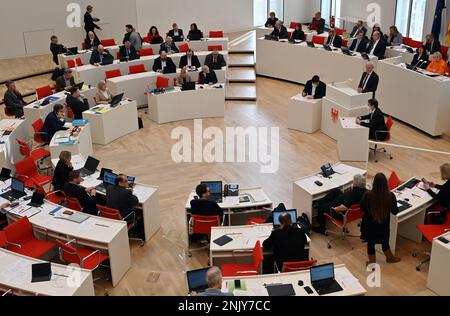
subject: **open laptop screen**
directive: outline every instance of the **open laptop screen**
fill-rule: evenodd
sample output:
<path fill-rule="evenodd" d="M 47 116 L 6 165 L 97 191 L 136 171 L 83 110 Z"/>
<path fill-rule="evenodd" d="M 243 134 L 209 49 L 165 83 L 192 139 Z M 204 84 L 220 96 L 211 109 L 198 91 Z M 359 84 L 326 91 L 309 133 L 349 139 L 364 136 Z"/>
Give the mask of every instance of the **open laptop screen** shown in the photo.
<path fill-rule="evenodd" d="M 222 182 L 220 181 L 205 181 L 207 182 L 202 182 L 202 184 L 206 184 L 207 185 L 209 189 L 211 194 L 216 195 L 222 194 Z"/>
<path fill-rule="evenodd" d="M 311 267 L 310 271 L 311 283 L 325 280 L 334 279 L 334 264 L 332 263 L 328 263 L 330 264 L 327 264 L 316 266 Z"/>
<path fill-rule="evenodd" d="M 274 227 L 279 227 L 280 225 L 280 221 L 279 219 L 282 214 L 289 214 L 291 217 L 292 223 L 296 223 L 297 221 L 297 210 L 293 209 L 295 210 L 287 210 L 273 211 L 273 223 Z"/>
<path fill-rule="evenodd" d="M 195 291 L 196 292 L 201 292 L 207 289 L 208 287 L 206 280 L 206 275 L 209 268 L 202 268 L 204 269 L 200 269 L 191 271 L 187 271 L 187 280 L 188 284 L 189 292 Z"/>
<path fill-rule="evenodd" d="M 24 192 L 24 182 L 19 180 L 15 178 L 13 178 L 11 184 L 11 189 L 14 191 Z"/>

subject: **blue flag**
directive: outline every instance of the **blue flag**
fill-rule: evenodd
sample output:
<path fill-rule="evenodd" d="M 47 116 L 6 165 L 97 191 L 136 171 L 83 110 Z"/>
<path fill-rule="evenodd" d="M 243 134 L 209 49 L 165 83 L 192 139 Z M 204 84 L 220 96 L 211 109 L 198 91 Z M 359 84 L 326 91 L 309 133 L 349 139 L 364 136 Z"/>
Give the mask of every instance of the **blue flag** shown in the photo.
<path fill-rule="evenodd" d="M 442 14 L 445 7 L 445 0 L 438 0 L 437 3 L 434 19 L 432 29 L 432 35 L 433 33 L 435 39 L 438 40 L 440 36 L 441 31 L 442 19 Z"/>

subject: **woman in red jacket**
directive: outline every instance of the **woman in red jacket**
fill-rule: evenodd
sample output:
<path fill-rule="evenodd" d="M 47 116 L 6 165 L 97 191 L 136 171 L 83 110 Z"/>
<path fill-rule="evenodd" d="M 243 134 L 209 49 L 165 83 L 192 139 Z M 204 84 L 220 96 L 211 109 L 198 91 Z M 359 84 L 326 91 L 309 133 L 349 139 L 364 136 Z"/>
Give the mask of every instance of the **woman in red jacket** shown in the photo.
<path fill-rule="evenodd" d="M 147 34 L 148 40 L 148 42 L 151 44 L 159 44 L 163 43 L 163 39 L 160 35 L 158 30 L 156 26 L 152 26 L 149 31 L 148 36 Z"/>

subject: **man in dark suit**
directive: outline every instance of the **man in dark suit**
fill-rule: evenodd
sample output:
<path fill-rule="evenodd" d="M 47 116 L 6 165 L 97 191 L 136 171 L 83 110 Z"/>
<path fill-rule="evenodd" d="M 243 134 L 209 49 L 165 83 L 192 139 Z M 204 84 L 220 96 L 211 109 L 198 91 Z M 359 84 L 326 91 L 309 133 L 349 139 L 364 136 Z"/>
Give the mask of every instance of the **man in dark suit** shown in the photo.
<path fill-rule="evenodd" d="M 173 41 L 173 39 L 169 36 L 167 36 L 165 42 L 160 45 L 160 50 L 163 50 L 167 52 L 168 54 L 179 53 L 179 49 L 178 48 Z"/>
<path fill-rule="evenodd" d="M 67 107 L 68 105 L 74 114 L 74 119 L 83 119 L 82 113 L 85 111 L 89 110 L 89 105 L 88 101 L 85 97 L 81 95 L 80 91 L 77 87 L 72 87 L 69 91 L 70 95 L 68 95 L 66 99 Z"/>
<path fill-rule="evenodd" d="M 436 52 L 441 52 L 441 46 L 439 40 L 437 40 L 435 39 L 433 34 L 428 34 L 426 37 L 425 48 L 429 55 L 433 55 Z"/>
<path fill-rule="evenodd" d="M 64 75 L 60 76 L 56 81 L 56 91 L 59 92 L 64 90 L 68 90 L 73 86 L 75 85 L 75 81 L 73 76 L 72 74 L 72 70 L 70 69 L 64 69 Z"/>
<path fill-rule="evenodd" d="M 303 92 L 303 96 L 312 99 L 321 99 L 326 96 L 326 84 L 320 81 L 320 77 L 316 75 L 313 78 L 306 83 L 305 88 Z"/>
<path fill-rule="evenodd" d="M 132 46 L 130 42 L 124 42 L 126 43 L 122 46 L 120 46 L 120 53 L 119 51 L 120 58 L 121 60 L 125 60 L 129 61 L 139 59 L 140 57 L 137 53 L 135 48 Z"/>
<path fill-rule="evenodd" d="M 362 126 L 369 128 L 369 139 L 379 141 L 384 141 L 387 136 L 387 129 L 385 121 L 383 112 L 379 108 L 379 102 L 375 99 L 371 99 L 368 101 L 368 105 L 371 111 L 371 113 L 365 116 L 361 116 L 356 119 L 356 123 Z"/>
<path fill-rule="evenodd" d="M 93 31 L 90 31 L 87 36 L 84 43 L 85 43 L 85 49 L 94 49 L 101 44 L 100 40 L 98 39 Z"/>
<path fill-rule="evenodd" d="M 181 57 L 179 67 L 180 68 L 188 67 L 189 68 L 195 67 L 196 68 L 200 68 L 201 66 L 200 62 L 198 58 L 191 49 L 188 49 L 185 55 Z"/>
<path fill-rule="evenodd" d="M 54 104 L 53 111 L 46 116 L 44 124 L 42 130 L 42 138 L 49 144 L 55 133 L 61 130 L 67 130 L 64 128 L 65 122 L 65 113 L 63 105 L 59 104 Z M 62 188 L 57 189 L 63 189 Z"/>
<path fill-rule="evenodd" d="M 67 197 L 76 198 L 80 204 L 83 212 L 92 215 L 97 215 L 98 210 L 97 209 L 95 195 L 96 197 L 96 192 L 95 188 L 83 188 L 80 184 L 83 180 L 79 171 L 72 171 L 69 175 L 69 182 L 65 184 L 63 190 Z"/>
<path fill-rule="evenodd" d="M 66 47 L 58 42 L 58 37 L 54 35 L 51 37 L 50 51 L 51 50 L 53 56 L 53 60 L 56 65 L 59 65 L 58 55 L 61 54 L 67 53 L 67 51 L 68 51 Z"/>
<path fill-rule="evenodd" d="M 290 37 L 286 28 L 283 24 L 283 21 L 278 20 L 275 25 L 275 27 L 271 34 L 270 35 L 279 39 L 287 39 Z"/>
<path fill-rule="evenodd" d="M 365 53 L 367 49 L 368 38 L 367 40 L 366 36 L 365 38 L 364 31 L 360 31 L 357 33 L 357 37 L 353 40 L 351 45 L 349 49 L 351 50 L 349 51 L 355 51 L 359 53 Z"/>
<path fill-rule="evenodd" d="M 89 5 L 88 4 L 84 17 L 84 22 L 85 26 L 84 27 L 87 34 L 92 31 L 95 35 L 95 29 L 102 30 L 102 28 L 98 26 L 98 25 L 93 22 L 95 22 L 93 16 L 92 18 L 93 6 Z"/>
<path fill-rule="evenodd" d="M 341 48 L 342 46 L 342 40 L 341 36 L 337 35 L 335 30 L 334 29 L 330 29 L 329 31 L 329 35 L 326 41 L 326 45 L 333 46 L 337 48 Z"/>
<path fill-rule="evenodd" d="M 286 262 L 295 262 L 308 260 L 304 247 L 307 243 L 306 234 L 298 227 L 292 225 L 292 220 L 290 214 L 282 214 L 279 218 L 281 228 L 273 231 L 268 239 L 263 242 L 263 246 L 264 250 L 273 250 L 273 256 L 266 258 L 263 263 L 264 273 L 267 274 L 274 273 L 274 263 L 276 264 L 278 271 L 282 271 L 283 263 Z"/>
<path fill-rule="evenodd" d="M 177 22 L 172 24 L 172 29 L 166 34 L 172 38 L 174 42 L 181 42 L 185 39 L 184 38 L 183 30 L 178 28 Z"/>
<path fill-rule="evenodd" d="M 7 81 L 5 84 L 7 90 L 6 91 L 4 95 L 4 98 L 5 106 L 13 116 L 14 114 L 16 118 L 20 118 L 24 116 L 23 108 L 26 104 L 21 94 L 17 89 L 15 83 L 12 81 Z"/>
<path fill-rule="evenodd" d="M 114 57 L 110 54 L 108 50 L 105 49 L 103 45 L 99 45 L 96 50 L 93 51 L 90 60 L 90 64 L 92 65 L 99 66 L 104 64 L 105 63 L 111 63 L 111 61 L 114 61 Z"/>
<path fill-rule="evenodd" d="M 156 72 L 163 73 L 165 68 L 173 70 L 174 74 L 176 71 L 176 66 L 173 61 L 170 57 L 167 57 L 167 52 L 163 50 L 160 51 L 160 56 L 156 59 L 155 60 L 153 66 L 153 71 Z"/>
<path fill-rule="evenodd" d="M 201 84 L 216 84 L 218 81 L 217 77 L 214 70 L 210 69 L 209 68 L 208 66 L 204 65 L 202 68 L 202 72 L 199 73 L 199 78 L 198 83 Z"/>
<path fill-rule="evenodd" d="M 321 16 L 321 12 L 317 12 L 312 20 L 312 21 L 309 28 L 310 28 L 311 31 L 317 31 L 318 34 L 322 34 L 325 30 L 325 21 Z"/>
<path fill-rule="evenodd" d="M 384 59 L 386 48 L 386 43 L 381 39 L 381 35 L 380 32 L 376 31 L 373 34 L 373 38 L 369 44 L 366 51 L 367 54 L 377 56 L 379 60 L 380 60 Z"/>
<path fill-rule="evenodd" d="M 209 201 L 210 191 L 207 184 L 201 183 L 196 188 L 196 193 L 198 198 L 190 201 L 191 209 L 191 215 L 208 216 L 219 216 L 220 220 L 223 221 L 223 211 L 217 203 L 213 201 Z"/>
<path fill-rule="evenodd" d="M 375 98 L 376 92 L 378 85 L 379 81 L 379 77 L 374 71 L 374 64 L 370 62 L 369 61 L 366 65 L 366 72 L 363 73 L 360 82 L 358 86 L 358 92 L 361 93 L 365 93 L 372 92 L 373 94 L 373 98 Z"/>
<path fill-rule="evenodd" d="M 359 20 L 355 26 L 353 28 L 352 32 L 350 33 L 350 37 L 357 37 L 358 33 L 361 31 L 363 31 L 363 37 L 365 37 L 367 33 L 367 29 L 368 28 L 364 27 L 364 22 L 361 20 Z"/>
<path fill-rule="evenodd" d="M 209 67 L 212 70 L 220 70 L 227 65 L 227 64 L 223 55 L 219 53 L 218 49 L 214 49 L 212 53 L 206 56 L 205 61 L 205 65 Z"/>

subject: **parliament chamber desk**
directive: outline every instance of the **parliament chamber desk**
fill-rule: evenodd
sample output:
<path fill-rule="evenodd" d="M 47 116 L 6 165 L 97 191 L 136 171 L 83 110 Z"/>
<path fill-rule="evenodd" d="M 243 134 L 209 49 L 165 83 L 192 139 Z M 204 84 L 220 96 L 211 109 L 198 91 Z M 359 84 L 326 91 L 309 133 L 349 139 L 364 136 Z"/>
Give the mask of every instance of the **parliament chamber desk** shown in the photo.
<path fill-rule="evenodd" d="M 313 36 L 325 37 L 326 39 L 328 36 L 328 32 L 324 32 L 324 33 L 318 35 L 316 31 L 310 31 L 306 25 L 303 25 L 303 30 L 305 34 L 307 42 L 308 41 L 312 41 Z M 270 35 L 274 29 L 275 28 L 270 28 L 263 26 L 256 28 L 256 38 L 262 38 L 266 35 Z M 291 33 L 295 31 L 295 29 L 289 28 L 287 28 L 288 33 Z"/>
<path fill-rule="evenodd" d="M 349 162 L 368 162 L 369 152 L 369 129 L 363 126 L 356 124 L 356 120 L 355 117 L 341 117 L 339 121 L 340 121 L 337 144 L 338 153 L 340 161 Z"/>
<path fill-rule="evenodd" d="M 359 80 L 366 67 L 367 61 L 358 54 L 355 56 L 344 55 L 340 50 L 336 51 L 327 51 L 319 45 L 314 48 L 307 47 L 306 43 L 296 44 L 291 44 L 285 41 L 279 41 L 264 40 L 264 38 L 256 38 L 256 74 L 260 75 L 289 81 L 297 83 L 304 84 L 315 75 L 319 75 L 322 81 L 326 83 L 340 82 L 352 78 L 355 80 Z M 377 64 L 377 57 L 370 55 L 370 60 Z M 358 83 L 355 82 L 355 88 Z"/>
<path fill-rule="evenodd" d="M 157 94 L 153 93 L 148 93 L 148 117 L 153 121 L 160 124 L 191 119 L 209 118 L 216 117 L 224 117 L 225 113 L 225 84 L 221 83 L 214 85 L 197 85 L 196 90 L 182 91 L 180 87 L 176 87 L 172 90 Z"/>
<path fill-rule="evenodd" d="M 56 133 L 49 144 L 49 148 L 52 158 L 58 158 L 61 151 L 68 151 L 72 153 L 72 155 L 81 155 L 84 157 L 93 156 L 93 148 L 92 141 L 90 124 L 89 123 L 82 127 L 77 136 L 70 136 L 70 141 L 74 142 L 70 144 L 64 143 L 60 143 L 61 137 L 68 138 L 65 136 L 70 135 L 70 131 L 60 131 Z M 67 122 L 67 126 L 71 126 L 71 124 Z"/>
<path fill-rule="evenodd" d="M 102 66 L 96 66 L 89 64 L 73 68 L 73 72 L 76 82 L 82 82 L 96 87 L 100 80 L 105 80 L 105 72 L 119 69 L 122 75 L 129 75 L 129 67 L 134 65 L 143 64 L 147 72 L 148 71 L 152 71 L 154 62 L 160 55 L 154 55 L 152 56 L 145 56 L 139 59 L 126 62 L 120 62 L 120 60 L 115 60 L 113 64 Z M 181 57 L 185 55 L 185 52 L 168 55 L 173 61 L 177 68 L 180 62 Z M 196 53 L 202 66 L 204 64 L 206 56 L 212 52 L 204 51 Z M 227 62 L 228 60 L 228 52 L 221 52 Z"/>
<path fill-rule="evenodd" d="M 390 46 L 386 48 L 385 57 L 387 59 L 388 59 L 401 56 L 405 61 L 407 63 L 411 63 L 414 57 L 414 53 L 409 53 L 407 49 L 406 49 L 404 45 L 400 45 L 402 46 Z M 414 51 L 416 50 L 415 48 Z"/>
<path fill-rule="evenodd" d="M 26 121 L 27 127 L 30 132 L 30 136 L 34 134 L 34 131 L 32 125 L 36 120 L 40 118 L 44 121 L 49 113 L 52 113 L 54 105 L 58 104 L 65 105 L 66 103 L 67 91 L 62 91 L 52 95 L 51 97 L 53 100 L 46 105 L 41 105 L 46 98 L 31 103 L 24 107 L 24 114 Z M 94 88 L 84 85 L 82 91 L 81 90 L 82 95 L 88 99 L 89 106 L 93 107 L 95 104 L 94 98 L 96 93 Z"/>
<path fill-rule="evenodd" d="M 428 273 L 428 278 L 427 287 L 434 292 L 439 295 L 444 296 L 450 296 L 450 268 L 449 270 L 450 262 L 450 243 L 446 244 L 436 238 L 432 244 L 432 249 L 431 254 L 430 265 Z M 441 236 L 445 238 L 445 239 L 450 240 L 450 233 L 447 233 Z"/>
<path fill-rule="evenodd" d="M 390 225 L 390 248 L 395 255 L 397 242 L 397 237 L 401 236 L 417 243 L 421 243 L 423 237 L 421 232 L 417 229 L 417 225 L 423 225 L 425 222 L 426 210 L 434 203 L 432 197 L 427 192 L 422 190 L 415 186 L 413 189 L 404 188 L 401 192 L 397 188 L 393 191 L 398 201 L 402 201 L 411 205 L 409 208 L 395 215 L 391 214 Z"/>
<path fill-rule="evenodd" d="M 260 241 L 262 247 L 264 241 L 271 235 L 273 228 L 273 223 L 268 224 L 239 226 L 221 226 L 213 227 L 211 231 L 210 256 L 210 261 L 212 266 L 219 266 L 222 264 L 251 264 L 253 259 L 252 255 L 254 247 L 257 241 Z M 213 242 L 215 240 L 223 236 L 227 236 L 233 239 L 230 243 L 220 246 Z M 305 246 L 306 254 L 309 258 L 309 249 L 311 240 L 307 235 L 307 243 Z"/>
<path fill-rule="evenodd" d="M 175 44 L 178 48 L 182 45 L 186 44 L 196 53 L 202 51 L 208 51 L 208 46 L 216 46 L 221 45 L 223 51 L 228 51 L 228 38 L 205 38 L 199 41 L 191 41 L 175 42 Z M 63 68 L 67 68 L 67 60 L 75 60 L 76 58 L 80 58 L 83 64 L 86 65 L 90 63 L 90 59 L 92 54 L 92 50 L 80 50 L 79 54 L 73 55 L 68 55 L 62 54 L 58 55 L 59 65 Z M 160 50 L 160 44 L 155 44 L 143 43 L 143 48 L 152 48 L 155 55 L 158 55 Z M 111 54 L 115 59 L 120 50 L 120 45 L 111 46 L 105 47 Z"/>
<path fill-rule="evenodd" d="M 305 177 L 295 181 L 293 185 L 293 208 L 300 212 L 304 212 L 312 222 L 315 215 L 313 211 L 315 207 L 312 205 L 331 191 L 335 189 L 339 189 L 345 191 L 351 188 L 353 183 L 353 179 L 355 175 L 366 175 L 367 171 L 362 169 L 357 168 L 341 163 L 333 164 L 333 168 L 336 173 L 327 179 L 320 173 Z M 319 181 L 324 185 L 319 186 L 314 182 Z"/>
<path fill-rule="evenodd" d="M 161 219 L 159 201 L 159 187 L 144 184 L 136 183 L 133 189 L 133 194 L 137 196 L 139 203 L 138 210 L 142 210 L 145 237 L 145 241 L 148 242 L 157 232 L 161 226 Z M 98 170 L 95 174 L 84 178 L 81 184 L 83 187 L 88 188 L 95 187 L 102 183 L 102 181 L 98 180 L 100 173 Z M 78 170 L 84 167 L 85 161 L 86 161 L 84 157 L 79 155 L 72 156 L 72 163 L 74 170 Z M 57 164 L 59 159 L 52 159 L 53 167 Z M 97 191 L 97 194 L 104 195 L 102 192 Z M 113 170 L 116 173 L 121 171 Z M 108 168 L 108 166 L 104 166 L 102 167 Z M 135 176 L 134 174 L 129 176 Z"/>
<path fill-rule="evenodd" d="M 139 128 L 138 123 L 138 113 L 136 101 L 126 99 L 120 102 L 120 104 L 112 109 L 110 105 L 100 105 L 90 109 L 90 110 L 83 112 L 83 118 L 89 121 L 91 129 L 92 143 L 102 145 L 106 145 L 123 136 L 138 131 Z"/>
<path fill-rule="evenodd" d="M 288 105 L 288 128 L 311 134 L 315 133 L 316 131 L 320 130 L 321 126 L 322 106 L 322 99 L 310 99 L 302 96 L 302 94 L 298 94 L 290 99 Z"/>
<path fill-rule="evenodd" d="M 20 152 L 20 147 L 16 139 L 18 138 L 24 141 L 29 142 L 29 135 L 28 130 L 26 125 L 26 121 L 18 119 L 4 119 L 0 121 L 0 169 L 4 167 L 14 171 L 14 164 L 25 158 Z"/>
<path fill-rule="evenodd" d="M 148 91 L 156 88 L 157 77 L 161 76 L 169 79 L 169 87 L 174 87 L 174 79 L 178 77 L 181 70 L 177 68 L 177 73 L 169 74 L 161 74 L 156 72 L 150 71 L 143 73 L 131 74 L 109 79 L 107 80 L 107 84 L 112 94 L 115 95 L 122 93 L 127 97 L 137 101 L 138 107 L 148 105 Z M 227 79 L 227 67 L 224 67 L 220 70 L 215 70 L 218 81 L 225 83 Z M 198 82 L 199 69 L 195 71 L 188 72 L 188 77 L 193 81 Z"/>
<path fill-rule="evenodd" d="M 319 296 L 311 284 L 310 275 L 309 269 L 304 271 L 264 275 L 248 276 L 240 276 L 239 278 L 227 277 L 223 278 L 222 292 L 232 292 L 236 296 L 269 296 L 265 285 L 278 284 L 276 285 L 287 284 L 292 284 L 296 296 Z M 357 278 L 355 278 L 345 265 L 338 265 L 334 267 L 335 269 L 335 279 L 343 289 L 343 291 L 328 294 L 325 296 L 361 296 L 366 294 L 366 291 Z M 241 287 L 245 290 L 234 290 L 234 282 L 237 278 L 241 281 Z M 309 286 L 313 292 L 312 294 L 308 294 L 303 287 Z M 299 286 L 299 281 L 303 281 L 303 286 Z"/>
<path fill-rule="evenodd" d="M 32 265 L 46 262 L 25 256 L 0 248 L 0 292 L 6 292 L 11 289 L 13 295 L 18 296 L 95 296 L 92 274 L 90 270 L 87 270 L 76 267 L 66 267 L 68 266 L 52 263 L 51 266 L 52 276 L 50 281 L 46 282 L 39 282 L 35 283 L 31 282 L 32 274 Z"/>
<path fill-rule="evenodd" d="M 404 66 L 405 61 L 403 57 L 397 57 L 384 60 L 378 63 L 378 73 L 381 78 L 377 93 L 377 97 L 384 113 L 410 125 L 432 136 L 440 136 L 444 133 L 450 130 L 450 78 L 441 76 L 437 77 L 430 77 L 422 73 L 406 69 Z"/>

